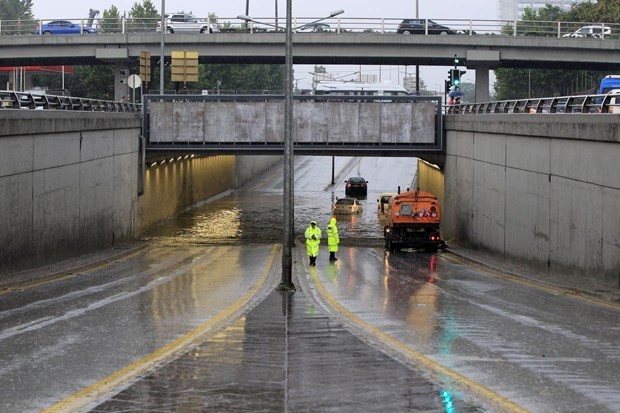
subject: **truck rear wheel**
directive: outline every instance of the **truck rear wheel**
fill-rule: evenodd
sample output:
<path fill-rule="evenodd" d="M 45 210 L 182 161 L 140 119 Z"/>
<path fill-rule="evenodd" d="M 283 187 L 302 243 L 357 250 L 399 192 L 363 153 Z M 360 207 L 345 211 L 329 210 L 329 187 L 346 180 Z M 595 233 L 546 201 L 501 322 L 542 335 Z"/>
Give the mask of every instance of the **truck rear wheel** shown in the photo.
<path fill-rule="evenodd" d="M 386 249 L 390 251 L 391 252 L 398 252 L 401 250 L 400 246 L 399 246 L 393 242 L 391 237 L 388 237 L 386 240 Z"/>
<path fill-rule="evenodd" d="M 436 245 L 431 245 L 433 246 L 429 246 L 425 247 L 425 251 L 431 253 L 436 253 L 438 250 L 438 246 Z"/>

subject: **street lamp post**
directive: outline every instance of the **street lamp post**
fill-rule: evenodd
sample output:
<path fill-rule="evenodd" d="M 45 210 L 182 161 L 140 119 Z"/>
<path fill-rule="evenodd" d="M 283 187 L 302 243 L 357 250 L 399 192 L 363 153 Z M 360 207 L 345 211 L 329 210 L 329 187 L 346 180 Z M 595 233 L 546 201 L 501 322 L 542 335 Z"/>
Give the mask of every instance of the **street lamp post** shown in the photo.
<path fill-rule="evenodd" d="M 419 64 L 416 64 L 416 95 L 419 95 L 420 93 L 420 85 L 419 68 Z M 416 15 L 416 19 L 419 19 L 419 0 L 416 0 L 416 11 L 415 9 Z"/>
<path fill-rule="evenodd" d="M 281 283 L 279 287 L 280 290 L 295 290 L 292 280 L 292 249 L 294 233 L 294 216 L 293 212 L 294 180 L 294 164 L 292 122 L 293 105 L 292 98 L 293 87 L 292 58 L 292 0 L 287 0 L 286 5 L 286 34 L 285 57 L 285 115 L 284 166 L 283 210 L 283 222 L 284 226 L 282 258 L 282 272 Z"/>
<path fill-rule="evenodd" d="M 160 52 L 160 94 L 163 95 L 164 93 L 164 47 L 166 27 L 165 22 L 166 17 L 165 16 L 165 0 L 161 0 L 161 25 Z"/>

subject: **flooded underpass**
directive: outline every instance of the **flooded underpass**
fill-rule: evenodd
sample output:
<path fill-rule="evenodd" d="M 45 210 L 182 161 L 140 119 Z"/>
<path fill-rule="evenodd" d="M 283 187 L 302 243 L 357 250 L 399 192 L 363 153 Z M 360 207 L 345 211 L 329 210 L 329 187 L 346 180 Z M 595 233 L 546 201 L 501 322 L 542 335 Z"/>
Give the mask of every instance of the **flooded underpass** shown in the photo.
<path fill-rule="evenodd" d="M 566 412 L 589 411 L 612 412 L 620 402 L 620 310 L 529 283 L 517 283 L 501 274 L 455 260 L 448 251 L 432 254 L 411 250 L 391 254 L 383 248 L 383 222 L 377 214 L 377 199 L 381 193 L 403 190 L 415 183 L 416 160 L 399 158 L 335 158 L 335 184 L 331 185 L 332 158 L 298 157 L 295 170 L 295 235 L 294 262 L 298 292 L 290 299 L 275 291 L 282 238 L 282 170 L 276 168 L 238 191 L 222 195 L 161 224 L 144 235 L 148 248 L 124 259 L 116 260 L 55 282 L 2 295 L 0 347 L 1 388 L 9 390 L 0 410 L 8 412 L 60 411 L 86 390 L 99 394 L 78 411 L 351 411 L 492 412 L 499 411 Z M 331 206 L 337 197 L 344 197 L 344 180 L 360 175 L 370 182 L 362 214 L 337 217 L 341 241 L 337 263 L 329 263 L 326 245 L 323 241 L 316 267 L 308 267 L 302 235 L 311 220 L 316 220 L 323 231 L 332 215 Z M 183 343 L 172 358 L 157 356 L 177 343 Z M 124 373 L 128 374 L 112 389 L 103 386 Z M 138 366 L 143 369 L 129 375 L 126 370 Z"/>
<path fill-rule="evenodd" d="M 352 176 L 362 176 L 366 170 L 373 175 L 365 178 L 369 181 L 367 197 L 360 199 L 363 209 L 362 213 L 353 215 L 341 214 L 337 216 L 340 237 L 345 244 L 373 244 L 382 245 L 385 220 L 377 214 L 377 200 L 382 192 L 397 192 L 399 187 L 403 191 L 411 187 L 414 182 L 416 170 L 416 158 L 398 158 L 387 160 L 380 158 L 339 158 L 335 161 L 334 184 L 331 184 L 332 161 L 330 157 L 317 158 L 303 157 L 296 161 L 294 200 L 295 237 L 302 237 L 311 220 L 316 220 L 319 227 L 324 231 L 332 215 L 332 206 L 339 197 L 345 197 L 345 180 Z M 211 200 L 200 207 L 182 213 L 147 232 L 142 238 L 151 242 L 175 245 L 182 243 L 208 244 L 281 243 L 283 230 L 283 199 L 281 170 L 273 170 L 240 190 Z M 389 161 L 397 172 L 383 175 L 375 170 Z"/>

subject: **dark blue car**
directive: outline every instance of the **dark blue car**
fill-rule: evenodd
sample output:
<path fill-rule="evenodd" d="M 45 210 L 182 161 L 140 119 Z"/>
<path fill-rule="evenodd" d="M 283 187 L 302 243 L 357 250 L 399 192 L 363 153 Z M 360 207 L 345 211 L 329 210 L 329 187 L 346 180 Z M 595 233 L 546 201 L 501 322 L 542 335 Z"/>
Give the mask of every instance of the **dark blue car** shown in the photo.
<path fill-rule="evenodd" d="M 94 28 L 86 26 L 82 26 L 66 20 L 56 20 L 43 24 L 35 30 L 35 34 L 39 35 L 40 34 L 46 35 L 57 34 L 80 34 L 84 33 L 89 34 L 93 34 L 97 32 Z"/>

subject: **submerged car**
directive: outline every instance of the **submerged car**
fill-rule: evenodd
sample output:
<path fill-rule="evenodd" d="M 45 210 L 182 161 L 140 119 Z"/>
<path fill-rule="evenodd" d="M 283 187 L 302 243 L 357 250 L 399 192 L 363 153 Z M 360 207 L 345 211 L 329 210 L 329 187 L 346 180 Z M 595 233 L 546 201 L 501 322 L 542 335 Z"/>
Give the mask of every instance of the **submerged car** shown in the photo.
<path fill-rule="evenodd" d="M 363 210 L 363 209 L 358 199 L 354 198 L 344 197 L 346 198 L 339 198 L 333 206 L 333 214 L 360 214 Z"/>
<path fill-rule="evenodd" d="M 364 198 L 367 196 L 367 185 L 368 181 L 367 181 L 362 177 L 351 177 L 345 181 L 345 196 L 349 197 L 353 197 Z"/>
<path fill-rule="evenodd" d="M 389 200 L 394 196 L 398 194 L 394 193 L 388 193 L 386 192 L 381 194 L 379 198 L 377 200 L 378 205 L 377 203 L 378 214 L 381 215 L 386 215 L 389 209 Z"/>
<path fill-rule="evenodd" d="M 46 35 L 59 34 L 93 34 L 98 33 L 96 29 L 88 26 L 84 26 L 65 20 L 55 20 L 41 25 L 35 31 L 36 36 L 40 34 Z"/>
<path fill-rule="evenodd" d="M 428 22 L 428 35 L 456 35 L 457 31 L 453 29 L 437 23 L 431 20 L 421 19 L 405 19 L 400 24 L 397 30 L 397 33 L 406 35 L 415 34 L 426 34 L 426 26 Z"/>

